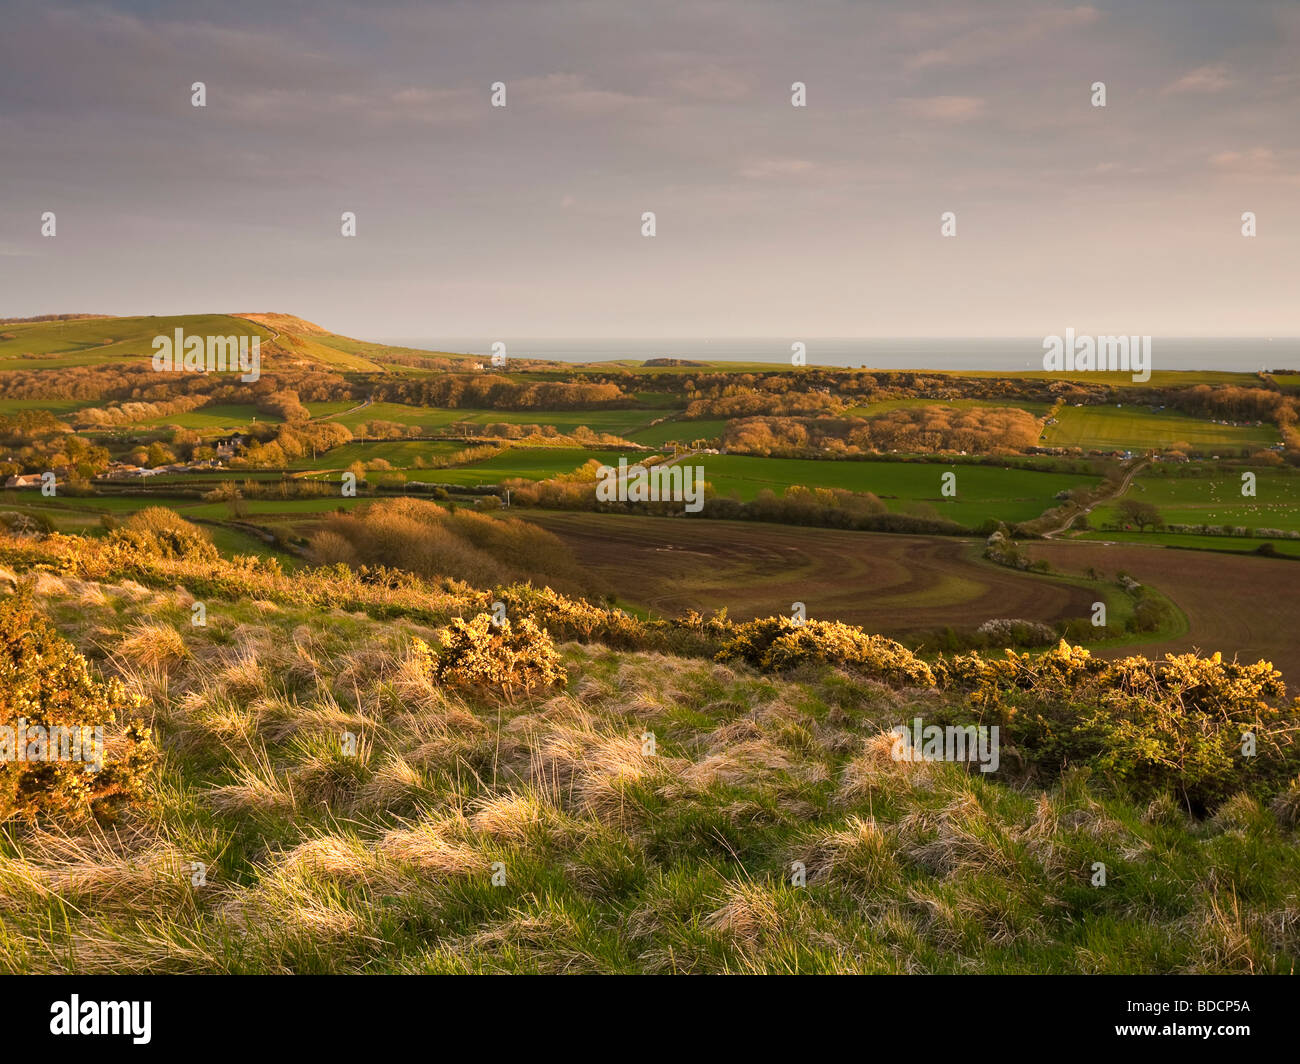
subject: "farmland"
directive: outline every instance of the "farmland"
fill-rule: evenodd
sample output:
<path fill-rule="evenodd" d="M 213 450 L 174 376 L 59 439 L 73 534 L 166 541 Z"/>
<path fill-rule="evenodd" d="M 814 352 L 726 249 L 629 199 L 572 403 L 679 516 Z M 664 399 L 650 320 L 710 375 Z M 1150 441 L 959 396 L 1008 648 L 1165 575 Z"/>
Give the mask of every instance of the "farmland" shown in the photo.
<path fill-rule="evenodd" d="M 904 442 L 814 435 L 823 411 L 845 407 L 869 420 L 942 404 L 956 414 L 1009 405 L 1043 418 L 1048 390 L 1004 378 L 947 378 L 942 401 L 891 375 L 856 382 L 836 406 L 836 377 L 751 380 L 737 367 L 637 368 L 611 386 L 611 367 L 530 367 L 480 379 L 400 349 L 347 340 L 285 316 L 183 322 L 183 327 L 281 330 L 265 377 L 253 387 L 155 379 L 138 342 L 171 319 L 16 326 L 0 381 L 11 472 L 59 468 L 57 495 L 15 486 L 0 498 L 0 587 L 34 587 L 40 609 L 94 662 L 139 695 L 167 759 L 149 812 L 133 812 L 129 836 L 153 854 L 184 837 L 187 859 L 204 861 L 221 894 L 182 890 L 164 918 L 127 897 L 107 917 L 74 891 L 75 913 L 47 887 L 52 877 L 104 862 L 30 844 L 0 853 L 6 884 L 39 867 L 0 933 L 0 964 L 12 969 L 73 970 L 165 962 L 170 970 L 451 970 L 471 961 L 493 970 L 615 969 L 768 970 L 791 963 L 832 970 L 842 953 L 736 952 L 722 928 L 742 906 L 791 904 L 773 877 L 802 851 L 802 831 L 876 855 L 876 823 L 946 824 L 956 801 L 1009 805 L 1027 854 L 1043 840 L 1042 809 L 1124 817 L 1111 851 L 1142 837 L 1167 854 L 1169 829 L 1148 822 L 1149 798 L 1121 808 L 1125 784 L 1090 750 L 1014 768 L 1011 788 L 956 766 L 921 765 L 919 778 L 861 752 L 890 724 L 915 712 L 969 718 L 977 691 L 950 680 L 961 660 L 1084 676 L 1081 664 L 1199 648 L 1300 673 L 1293 560 L 1159 548 L 1156 544 L 1255 549 L 1264 541 L 1101 529 L 1120 512 L 1110 491 L 1155 504 L 1165 521 L 1297 528 L 1300 481 L 1275 457 L 1239 458 L 1274 441 L 1274 425 L 1238 427 L 1115 401 L 1063 407 L 1055 443 L 1021 431 L 958 443 L 934 426 Z M 898 932 L 872 964 L 932 969 L 1075 970 L 1094 947 L 1098 893 L 1079 882 L 1067 913 L 1044 912 L 1040 897 L 1062 892 L 1061 871 L 1022 862 L 1036 882 L 1015 947 L 1002 947 L 974 923 L 959 963 L 946 929 L 918 932 L 907 921 L 935 880 L 920 836 L 860 898 L 889 907 Z M 483 624 L 496 601 L 569 671 L 553 690 L 473 688 L 431 673 L 421 645 L 442 662 L 455 621 Z M 686 455 L 716 492 L 694 516 L 595 496 L 590 482 L 565 477 L 588 462 L 642 461 L 700 438 L 757 452 Z M 1184 889 L 1204 860 L 1198 847 L 1166 881 L 1167 935 L 1154 946 L 1127 932 L 1107 947 L 1130 966 L 1203 965 Z M 1047 716 L 1070 725 L 1110 702 L 1093 687 L 1042 693 L 1032 683 L 1000 696 L 1007 730 Z M 816 919 L 839 935 L 881 938 L 854 894 L 834 897 Z M 780 637 L 802 650 L 787 665 L 760 653 L 764 619 L 802 610 L 812 623 Z M 1102 452 L 1167 446 L 1187 442 L 1187 464 L 1043 453 L 1046 445 Z M 681 418 L 744 408 L 787 434 L 778 447 L 734 432 L 727 417 Z M 489 857 L 510 862 L 510 916 L 475 878 Z M 1045 541 L 1018 527 L 989 543 L 960 529 L 1028 521 L 1062 505 L 1040 528 L 1069 538 Z M 270 905 L 272 938 L 242 935 L 243 907 Z M 529 945 L 584 922 L 590 926 L 553 957 Z M 195 394 L 207 405 L 133 408 L 134 423 L 113 408 Z M 1147 879 L 1117 901 L 1125 913 L 1150 910 Z M 338 734 L 365 732 L 365 757 L 340 756 Z M 905 681 L 870 664 L 910 652 Z M 1068 518 L 1097 499 L 1088 532 L 1065 531 Z M 12 343 L 65 332 L 25 359 Z M 71 398 L 37 399 L 47 380 L 67 381 Z M 643 758 L 634 737 L 653 727 L 659 755 Z M 989 870 L 957 905 L 985 904 Z M 520 439 L 519 425 L 539 425 L 555 447 Z M 1098 842 L 1089 832 L 1071 862 L 1085 868 Z M 664 933 L 681 955 L 647 962 Z M 822 881 L 809 878 L 804 913 L 821 904 Z M 1282 966 L 1277 948 L 1257 948 L 1252 964 Z M 158 919 L 183 950 L 139 929 Z M 1257 475 L 1257 497 L 1240 497 L 1241 473 Z M 140 876 L 132 850 L 110 872 Z M 340 938 L 319 933 L 321 915 L 347 929 Z M 1181 799 L 1173 808 L 1190 822 L 1202 807 Z M 1065 767 L 1080 806 L 1063 805 Z M 196 598 L 207 606 L 206 626 L 190 623 Z M 1043 756 L 1017 738 L 1016 758 Z M 1058 649 L 1060 633 L 1089 650 Z M 1032 953 L 1046 925 L 1055 941 Z"/>
<path fill-rule="evenodd" d="M 1278 442 L 1281 437 L 1275 427 L 1268 425 L 1236 427 L 1171 411 L 1155 410 L 1139 405 L 1128 405 L 1121 408 L 1113 406 L 1064 407 L 1057 416 L 1057 423 L 1044 428 L 1043 441 L 1045 446 L 1108 450 L 1129 450 L 1168 449 L 1250 451 L 1262 449 Z"/>
<path fill-rule="evenodd" d="M 977 625 L 996 616 L 1049 621 L 1086 615 L 1097 596 L 1090 590 L 1046 576 L 1010 572 L 982 561 L 974 543 L 946 538 L 895 536 L 719 522 L 611 517 L 606 515 L 530 514 L 529 519 L 558 534 L 621 599 L 665 615 L 723 605 L 736 618 L 789 612 L 794 601 L 805 602 L 809 616 L 839 619 L 899 637 L 918 630 Z M 1300 677 L 1300 645 L 1292 636 L 1300 627 L 1300 599 L 1276 591 L 1300 578 L 1300 567 L 1290 561 L 1115 544 L 1049 541 L 1029 545 L 1030 556 L 1048 561 L 1054 573 L 1081 576 L 1092 568 L 1112 578 L 1121 571 L 1166 593 L 1185 616 L 1186 631 L 1142 645 L 1145 654 L 1229 648 L 1243 660 L 1270 659 L 1290 677 Z"/>
<path fill-rule="evenodd" d="M 994 617 L 1011 616 L 1047 621 L 1086 615 L 1095 596 L 1090 591 L 998 567 L 981 560 L 978 546 L 970 541 L 940 537 L 913 537 L 720 521 L 657 519 L 608 515 L 519 512 L 557 535 L 623 600 L 671 617 L 688 610 L 724 607 L 737 618 L 790 613 L 793 601 L 805 602 L 809 617 L 837 619 L 896 635 L 922 629 L 979 624 Z"/>
<path fill-rule="evenodd" d="M 670 441 L 676 441 L 688 444 L 697 439 L 713 439 L 721 436 L 725 430 L 728 422 L 716 419 L 703 419 L 699 420 L 668 420 L 656 425 L 634 430 L 627 434 L 627 438 L 634 442 L 649 446 L 658 446 Z"/>
<path fill-rule="evenodd" d="M 428 479 L 441 483 L 464 485 L 492 484 L 513 478 L 540 480 L 571 472 L 592 459 L 607 465 L 617 465 L 620 456 L 628 457 L 629 462 L 636 462 L 642 455 L 608 450 L 591 450 L 572 448 L 511 448 L 503 453 L 467 467 L 439 470 L 429 475 Z"/>
<path fill-rule="evenodd" d="M 790 485 L 833 488 L 876 494 L 892 511 L 903 512 L 918 505 L 931 506 L 937 514 L 973 529 L 988 521 L 1020 522 L 1032 519 L 1055 504 L 1054 497 L 1058 492 L 1098 484 L 1099 477 L 977 465 L 948 465 L 913 462 L 863 461 L 827 461 L 749 457 L 733 455 L 708 455 L 700 459 L 706 479 L 720 495 L 735 494 L 748 501 L 767 489 L 779 494 Z M 956 473 L 956 497 L 947 498 L 941 494 L 941 478 L 947 471 Z"/>
<path fill-rule="evenodd" d="M 1042 402 L 1024 401 L 1004 401 L 989 399 L 968 399 L 946 400 L 939 402 L 922 398 L 906 398 L 881 400 L 865 405 L 853 407 L 846 411 L 849 415 L 869 418 L 873 415 L 899 409 L 914 409 L 933 406 L 957 409 L 982 409 L 1009 406 L 1024 410 L 1037 416 L 1042 416 L 1049 408 L 1049 404 Z"/>
<path fill-rule="evenodd" d="M 829 411 L 847 371 L 809 368 L 796 374 L 762 364 L 647 366 L 628 361 L 567 367 L 535 362 L 476 370 L 481 358 L 412 350 L 343 337 L 289 315 L 206 315 L 11 323 L 0 341 L 0 374 L 26 383 L 0 399 L 0 417 L 53 414 L 116 462 L 166 466 L 162 475 L 83 484 L 50 500 L 30 490 L 6 492 L 5 510 L 44 515 L 59 529 L 101 534 L 101 516 L 115 521 L 156 503 L 207 525 L 225 544 L 264 553 L 269 548 L 246 528 L 258 525 L 298 552 L 331 510 L 361 506 L 414 480 L 446 486 L 455 505 L 491 511 L 498 503 L 484 495 L 508 481 L 562 478 L 588 462 L 642 461 L 675 443 L 751 446 L 757 453 L 696 454 L 683 461 L 701 469 L 714 494 L 702 519 L 667 524 L 705 546 L 693 554 L 678 542 L 645 553 L 639 537 L 664 532 L 641 513 L 539 515 L 539 521 L 559 522 L 626 601 L 654 610 L 708 606 L 711 596 L 761 611 L 760 600 L 820 598 L 825 612 L 893 632 L 1009 614 L 1048 621 L 1077 615 L 1081 585 L 994 568 L 979 557 L 980 544 L 928 534 L 1034 521 L 1071 493 L 1098 492 L 1124 465 L 1116 458 L 1040 453 L 1047 447 L 1103 454 L 1184 448 L 1194 459 L 1188 466 L 1156 464 L 1134 479 L 1126 497 L 1154 504 L 1165 522 L 1300 530 L 1300 480 L 1253 454 L 1281 440 L 1276 423 L 1180 413 L 1174 388 L 1225 388 L 1237 395 L 1276 384 L 1250 374 L 1159 372 L 1145 388 L 1161 393 L 1149 403 L 1126 374 L 870 373 L 842 392 L 846 415 L 868 419 L 938 406 L 953 414 L 1011 406 L 1040 419 L 1056 410 L 1035 448 L 990 437 L 976 454 L 947 453 L 920 434 L 897 450 L 873 437 L 768 448 L 727 438 L 731 422 L 710 410 L 776 411 L 769 421 L 798 423 L 801 411 Z M 264 378 L 244 393 L 224 384 L 204 406 L 125 420 L 111 408 L 147 394 L 150 403 L 193 392 L 196 381 L 159 380 L 147 371 L 152 336 L 174 331 L 261 336 Z M 1080 550 L 1109 551 L 1097 539 L 1254 551 L 1264 540 L 1116 529 L 1118 498 L 1094 506 L 1089 529 L 1062 533 Z M 671 557 L 684 579 L 678 599 L 658 588 L 639 597 L 603 558 L 622 548 L 653 561 Z M 32 398 L 31 370 L 72 373 L 80 396 L 104 390 L 106 398 Z M 543 505 L 589 511 L 577 484 L 574 493 L 516 491 L 512 513 Z M 186 459 L 235 431 L 255 439 L 227 464 Z M 794 487 L 874 495 L 889 513 L 880 516 L 871 501 L 794 493 L 792 507 L 769 506 L 765 492 L 782 499 Z M 341 472 L 364 469 L 357 498 L 341 496 Z M 11 459 L 26 474 L 45 468 L 36 447 Z M 225 484 L 247 496 L 236 504 L 199 498 Z M 518 440 L 520 426 L 539 426 L 558 446 Z M 1258 476 L 1257 497 L 1244 500 L 1237 490 L 1243 470 Z M 1063 386 L 1073 401 L 1052 404 L 1043 383 Z M 627 440 L 630 448 L 600 444 L 582 430 Z M 1300 544 L 1277 537 L 1279 554 L 1300 554 Z M 112 417 L 76 418 L 88 405 L 108 410 Z M 26 445 L 28 429 L 18 427 L 11 447 Z M 1193 568 L 1214 563 L 1182 551 Z M 952 473 L 954 495 L 945 494 L 943 476 Z M 134 377 L 119 388 L 116 366 Z M 447 372 L 458 374 L 454 388 L 440 384 Z M 872 563 L 856 559 L 867 543 Z M 693 402 L 700 419 L 682 417 Z M 56 451 L 56 433 L 40 446 Z M 837 566 L 848 575 L 837 591 Z M 737 525 L 719 518 L 757 518 Z"/>
<path fill-rule="evenodd" d="M 1169 596 L 1187 616 L 1190 625 L 1188 634 L 1147 647 L 1147 653 L 1184 652 L 1195 648 L 1207 654 L 1217 650 L 1243 661 L 1270 660 L 1294 683 L 1300 680 L 1300 643 L 1294 636 L 1300 629 L 1300 597 L 1286 592 L 1300 581 L 1300 565 L 1293 561 L 1116 543 L 1110 546 L 1078 541 L 1036 542 L 1025 548 L 1032 557 L 1046 559 L 1055 570 L 1081 573 L 1089 567 L 1125 572 L 1140 582 L 1154 586 Z"/>
<path fill-rule="evenodd" d="M 7 369 L 43 369 L 101 365 L 147 359 L 152 355 L 152 339 L 158 335 L 172 336 L 176 328 L 182 328 L 187 335 L 258 336 L 264 343 L 272 333 L 247 320 L 226 315 L 207 314 L 164 317 L 113 318 L 5 325 L 1 331 L 13 339 L 0 339 L 0 365 Z"/>
<path fill-rule="evenodd" d="M 1134 480 L 1128 496 L 1156 506 L 1166 524 L 1220 525 L 1300 531 L 1300 477 L 1286 469 L 1254 469 L 1255 492 L 1253 496 L 1242 495 L 1242 471 L 1229 466 L 1215 470 L 1195 470 L 1195 475 L 1139 475 Z M 1092 523 L 1097 526 L 1120 523 L 1120 515 L 1115 505 L 1103 504 L 1094 511 Z"/>

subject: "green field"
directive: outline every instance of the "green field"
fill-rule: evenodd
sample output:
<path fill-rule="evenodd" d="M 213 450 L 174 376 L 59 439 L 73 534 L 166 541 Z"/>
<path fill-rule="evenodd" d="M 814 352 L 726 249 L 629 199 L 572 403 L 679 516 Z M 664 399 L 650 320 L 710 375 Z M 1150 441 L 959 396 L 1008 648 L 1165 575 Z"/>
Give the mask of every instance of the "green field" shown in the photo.
<path fill-rule="evenodd" d="M 302 404 L 307 408 L 313 419 L 337 419 L 338 415 L 345 413 L 360 404 L 360 400 L 347 399 L 335 401 L 313 401 Z"/>
<path fill-rule="evenodd" d="M 83 533 L 100 528 L 100 516 L 107 513 L 120 520 L 149 507 L 163 507 L 192 520 L 202 519 L 224 521 L 232 518 L 228 503 L 210 503 L 198 498 L 162 494 L 110 495 L 45 499 L 35 492 L 6 491 L 0 494 L 0 511 L 14 511 L 44 515 L 53 523 L 58 531 Z M 250 518 L 262 519 L 279 515 L 289 516 L 327 512 L 371 501 L 366 498 L 348 498 L 325 496 L 287 499 L 247 499 L 242 502 L 243 512 Z"/>
<path fill-rule="evenodd" d="M 959 409 L 984 408 L 1004 408 L 1009 407 L 1026 411 L 1040 418 L 1049 408 L 1049 403 L 1016 400 L 1012 399 L 971 399 L 939 400 L 923 398 L 901 398 L 882 400 L 851 408 L 846 412 L 853 416 L 870 418 L 875 415 L 898 409 L 910 409 L 928 407 L 943 407 Z"/>
<path fill-rule="evenodd" d="M 254 423 L 280 424 L 283 420 L 280 416 L 258 411 L 253 404 L 214 404 L 183 413 L 170 414 L 133 423 L 141 427 L 152 428 L 176 425 L 201 431 L 214 430 L 219 433 L 247 427 Z"/>
<path fill-rule="evenodd" d="M 423 407 L 384 402 L 379 402 L 351 410 L 357 404 L 343 404 L 341 409 L 351 411 L 337 417 L 327 413 L 317 414 L 318 409 L 339 404 L 313 404 L 310 408 L 314 416 L 323 416 L 342 424 L 355 431 L 363 424 L 373 421 L 389 421 L 406 426 L 419 427 L 431 435 L 445 430 L 450 424 L 461 423 L 476 425 L 501 424 L 554 426 L 561 434 L 567 434 L 582 425 L 594 431 L 623 436 L 646 425 L 664 412 L 635 409 L 599 410 L 534 410 L 518 411 Z"/>
<path fill-rule="evenodd" d="M 617 465 L 621 452 L 604 450 L 589 450 L 578 448 L 510 448 L 504 453 L 467 467 L 429 471 L 427 476 L 419 478 L 430 482 L 470 486 L 496 483 L 513 478 L 541 480 L 572 471 L 592 459 L 611 466 Z M 623 453 L 631 464 L 644 455 Z"/>
<path fill-rule="evenodd" d="M 705 419 L 701 420 L 670 420 L 629 433 L 628 438 L 635 442 L 649 446 L 660 446 L 669 441 L 676 441 L 688 444 L 695 439 L 714 439 L 720 437 L 725 431 L 728 421 L 720 419 Z"/>
<path fill-rule="evenodd" d="M 332 450 L 314 461 L 305 459 L 296 464 L 295 468 L 324 471 L 345 469 L 358 460 L 365 464 L 381 458 L 398 470 L 404 471 L 410 479 L 423 482 L 474 486 L 497 483 L 512 478 L 539 480 L 570 472 L 592 459 L 614 466 L 622 453 L 631 463 L 646 457 L 645 452 L 625 452 L 565 447 L 512 447 L 493 457 L 454 468 L 420 468 L 413 463 L 421 456 L 455 454 L 467 446 L 461 441 L 386 441 L 377 443 L 354 443 Z"/>
<path fill-rule="evenodd" d="M 86 400 L 42 399 L 0 399 L 0 416 L 6 416 L 32 410 L 45 411 L 57 417 L 63 417 L 87 406 L 94 405 L 92 401 Z"/>
<path fill-rule="evenodd" d="M 1059 491 L 1099 483 L 1098 477 L 986 466 L 891 462 L 828 461 L 711 455 L 696 459 L 704 468 L 704 476 L 720 495 L 737 494 L 745 502 L 767 488 L 779 495 L 790 485 L 835 488 L 877 494 L 892 511 L 905 511 L 909 502 L 931 504 L 940 515 L 972 528 L 989 519 L 1016 522 L 1030 520 L 1057 503 L 1054 497 Z M 956 473 L 957 496 L 949 499 L 941 495 L 941 476 L 950 470 Z"/>
<path fill-rule="evenodd" d="M 259 336 L 264 342 L 272 333 L 247 320 L 219 314 L 133 317 L 5 325 L 0 327 L 0 333 L 14 335 L 13 339 L 0 341 L 0 365 L 5 369 L 39 369 L 97 365 L 149 359 L 153 354 L 152 341 L 158 335 L 173 336 L 175 328 L 182 328 L 186 335 Z M 26 359 L 27 352 L 36 357 Z"/>
<path fill-rule="evenodd" d="M 1138 389 L 1151 388 L 1183 388 L 1204 384 L 1209 385 L 1258 386 L 1260 382 L 1256 373 L 1206 370 L 1184 371 L 1154 370 L 1147 382 L 1135 382 L 1130 372 L 1082 372 L 1066 373 L 1053 371 L 1024 369 L 1015 371 L 935 371 L 917 370 L 916 373 L 936 373 L 942 376 L 976 378 L 1063 380 L 1109 386 Z"/>
<path fill-rule="evenodd" d="M 249 499 L 242 502 L 243 512 L 251 517 L 262 517 L 278 515 L 298 515 L 330 512 L 342 508 L 347 508 L 374 500 L 362 497 L 344 498 L 340 495 L 289 499 Z M 188 519 L 203 519 L 226 520 L 232 517 L 228 503 L 194 502 L 179 511 Z"/>
<path fill-rule="evenodd" d="M 461 410 L 451 411 L 455 416 L 452 420 L 481 425 L 497 423 L 552 426 L 566 434 L 581 426 L 585 426 L 593 431 L 623 436 L 637 429 L 648 426 L 651 421 L 663 415 L 663 411 L 650 411 L 635 409 L 601 410 L 536 410 L 514 411 L 490 410 Z"/>
<path fill-rule="evenodd" d="M 1140 475 L 1134 480 L 1127 497 L 1156 505 L 1165 523 L 1225 525 L 1292 530 L 1300 530 L 1300 475 L 1273 469 L 1256 469 L 1256 497 L 1242 496 L 1241 470 L 1195 476 L 1162 476 Z M 1096 528 L 1119 521 L 1117 505 L 1106 504 L 1093 511 L 1091 522 Z"/>
<path fill-rule="evenodd" d="M 1127 405 L 1121 406 L 1068 406 L 1059 411 L 1057 424 L 1047 426 L 1043 435 L 1043 445 L 1054 447 L 1078 447 L 1088 450 L 1129 450 L 1168 449 L 1182 442 L 1197 451 L 1219 448 L 1231 451 L 1263 449 L 1281 440 L 1277 429 L 1271 425 L 1236 427 L 1165 410 L 1153 411 L 1148 405 Z"/>
<path fill-rule="evenodd" d="M 417 461 L 438 457 L 443 458 L 463 451 L 467 445 L 461 441 L 416 441 L 395 440 L 366 443 L 354 442 L 333 449 L 315 458 L 305 457 L 292 464 L 291 468 L 301 470 L 342 470 L 359 461 L 367 465 L 378 460 L 388 461 L 395 469 L 418 469 Z"/>
<path fill-rule="evenodd" d="M 1106 531 L 1087 532 L 1076 538 L 1086 540 L 1141 544 L 1150 546 L 1183 548 L 1213 551 L 1228 551 L 1247 554 L 1255 553 L 1263 543 L 1271 543 L 1275 552 L 1280 555 L 1300 558 L 1300 540 L 1269 539 L 1243 537 L 1210 536 L 1161 532 Z"/>

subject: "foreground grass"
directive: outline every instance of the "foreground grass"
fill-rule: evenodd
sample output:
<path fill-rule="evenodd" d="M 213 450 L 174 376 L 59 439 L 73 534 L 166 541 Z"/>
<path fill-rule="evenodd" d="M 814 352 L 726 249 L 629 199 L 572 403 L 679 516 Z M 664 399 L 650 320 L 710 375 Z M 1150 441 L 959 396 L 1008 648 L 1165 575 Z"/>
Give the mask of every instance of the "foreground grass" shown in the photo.
<path fill-rule="evenodd" d="M 8 824 L 0 838 L 0 971 L 31 972 L 1291 972 L 1300 953 L 1300 859 L 1291 813 L 1235 797 L 1206 822 L 1192 822 L 1171 799 L 1135 806 L 1078 771 L 1056 780 L 1018 777 L 1010 754 L 997 781 L 948 764 L 894 762 L 883 730 L 937 706 L 940 692 L 894 690 L 819 667 L 779 680 L 711 663 L 570 644 L 563 648 L 570 679 L 564 693 L 509 701 L 433 686 L 408 655 L 409 637 L 433 635 L 415 622 L 261 602 L 209 603 L 207 628 L 193 628 L 187 592 L 41 575 L 37 589 L 53 620 L 90 657 L 148 699 L 164 753 L 154 805 L 113 827 L 71 832 L 46 825 Z M 806 866 L 807 886 L 790 884 L 793 861 Z M 1107 885 L 1092 886 L 1095 862 L 1106 864 Z M 355 756 L 342 751 L 345 731 L 358 738 Z"/>

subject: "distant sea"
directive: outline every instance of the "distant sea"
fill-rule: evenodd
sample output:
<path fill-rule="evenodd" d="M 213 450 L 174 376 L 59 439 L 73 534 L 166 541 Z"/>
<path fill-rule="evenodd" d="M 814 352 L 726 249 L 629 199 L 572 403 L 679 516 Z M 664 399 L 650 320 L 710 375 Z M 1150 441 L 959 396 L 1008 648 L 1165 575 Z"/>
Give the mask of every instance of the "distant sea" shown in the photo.
<path fill-rule="evenodd" d="M 591 362 L 626 359 L 676 358 L 705 361 L 767 362 L 790 365 L 791 344 L 797 339 L 806 345 L 808 365 L 854 368 L 1013 371 L 1042 368 L 1043 337 L 1023 337 L 998 339 L 824 338 L 792 337 L 788 339 L 740 338 L 679 338 L 675 339 L 479 337 L 387 338 L 382 342 L 428 350 L 491 356 L 491 344 L 499 340 L 507 344 L 507 356 L 569 362 Z M 1153 370 L 1219 370 L 1247 372 L 1269 369 L 1300 369 L 1300 337 L 1254 338 L 1164 338 L 1155 335 L 1152 341 Z"/>

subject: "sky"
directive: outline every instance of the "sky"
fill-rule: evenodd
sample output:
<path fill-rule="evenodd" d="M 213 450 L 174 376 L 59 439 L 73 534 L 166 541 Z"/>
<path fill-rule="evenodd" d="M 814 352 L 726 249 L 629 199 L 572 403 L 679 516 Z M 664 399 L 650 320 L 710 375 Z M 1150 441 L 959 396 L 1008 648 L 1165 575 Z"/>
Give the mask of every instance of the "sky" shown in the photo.
<path fill-rule="evenodd" d="M 282 311 L 359 338 L 442 336 L 678 337 L 691 336 L 989 337 L 1083 332 L 1192 336 L 1294 336 L 1300 333 L 1300 8 L 1294 0 L 1147 0 L 1085 4 L 991 0 L 945 2 L 544 0 L 404 3 L 373 0 L 64 3 L 0 0 L 0 316 Z M 356 237 L 341 236 L 341 212 L 356 212 Z M 1242 237 L 1242 212 L 1255 212 L 1257 236 Z M 806 107 L 791 106 L 792 83 L 806 84 Z M 206 107 L 192 107 L 193 82 L 205 82 Z M 493 83 L 506 84 L 506 107 L 491 106 Z M 941 215 L 956 214 L 956 236 L 941 236 Z M 40 234 L 45 211 L 55 212 L 56 236 Z M 1093 83 L 1105 82 L 1106 107 L 1093 106 Z M 642 236 L 645 211 L 655 212 L 656 235 Z"/>

